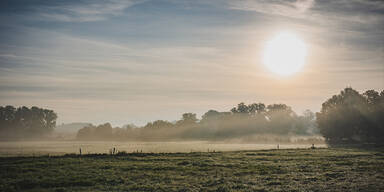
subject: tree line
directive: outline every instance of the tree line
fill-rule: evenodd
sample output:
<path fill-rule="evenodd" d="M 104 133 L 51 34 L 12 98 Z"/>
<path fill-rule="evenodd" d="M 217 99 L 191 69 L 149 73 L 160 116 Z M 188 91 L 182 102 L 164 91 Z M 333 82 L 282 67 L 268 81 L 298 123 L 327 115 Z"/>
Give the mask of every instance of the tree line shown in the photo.
<path fill-rule="evenodd" d="M 340 143 L 384 143 L 384 91 L 379 92 L 374 90 L 369 90 L 361 93 L 348 86 L 338 94 L 333 96 L 325 101 L 322 105 L 321 110 L 315 114 L 307 109 L 302 115 L 297 115 L 291 108 L 285 104 L 276 104 L 266 105 L 262 103 L 254 103 L 250 104 L 240 103 L 229 111 L 225 112 L 221 112 L 214 110 L 208 110 L 199 120 L 194 113 L 184 113 L 179 121 L 172 122 L 161 120 L 150 122 L 142 127 L 128 126 L 121 128 L 114 128 L 108 123 L 97 126 L 90 125 L 78 131 L 77 138 L 81 140 L 141 140 L 172 139 L 176 138 L 181 139 L 223 139 L 265 134 L 278 135 L 302 135 L 321 134 L 329 144 Z"/>
<path fill-rule="evenodd" d="M 0 106 L 0 138 L 4 140 L 24 139 L 29 138 L 35 138 L 44 136 L 49 135 L 53 131 L 56 124 L 57 114 L 52 110 L 35 107 L 29 108 L 24 106 L 16 108 L 12 106 Z"/>
<path fill-rule="evenodd" d="M 147 123 L 145 126 L 141 127 L 128 126 L 121 128 L 118 127 L 114 128 L 108 123 L 96 126 L 92 125 L 87 126 L 79 130 L 77 134 L 77 139 L 82 140 L 147 140 L 182 139 L 219 139 L 238 138 L 251 135 L 263 134 L 284 135 L 288 134 L 301 135 L 306 135 L 318 133 L 315 121 L 315 114 L 308 110 L 302 115 L 298 115 L 288 106 L 284 104 L 278 104 L 266 105 L 262 103 L 255 103 L 247 105 L 244 103 L 240 103 L 228 112 L 221 112 L 214 110 L 210 110 L 203 115 L 199 120 L 194 113 L 184 113 L 179 121 L 171 122 L 163 120 L 159 120 Z"/>
<path fill-rule="evenodd" d="M 328 143 L 384 143 L 384 91 L 369 90 L 361 93 L 351 88 L 347 87 L 338 94 L 331 97 L 323 103 L 320 112 L 314 113 L 308 110 L 301 115 L 296 114 L 291 107 L 285 104 L 276 104 L 266 105 L 262 103 L 254 103 L 248 104 L 240 103 L 229 111 L 221 112 L 214 110 L 207 111 L 199 120 L 195 113 L 184 113 L 178 121 L 171 122 L 163 120 L 157 120 L 140 127 L 129 125 L 122 127 L 113 127 L 108 123 L 97 125 L 88 125 L 78 131 L 76 136 L 78 140 L 151 140 L 190 139 L 204 139 L 209 140 L 248 137 L 246 136 L 267 134 L 274 135 L 306 135 L 321 134 Z M 26 107 L 0 106 L 0 138 L 9 140 L 41 137 L 52 133 L 56 125 L 57 114 L 52 110 L 35 107 Z"/>

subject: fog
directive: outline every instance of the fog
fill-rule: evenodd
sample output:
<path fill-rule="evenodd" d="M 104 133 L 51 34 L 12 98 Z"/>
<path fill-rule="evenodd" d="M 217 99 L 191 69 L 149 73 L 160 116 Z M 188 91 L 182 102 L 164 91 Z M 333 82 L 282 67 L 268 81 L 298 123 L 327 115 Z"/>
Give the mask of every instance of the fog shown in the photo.
<path fill-rule="evenodd" d="M 92 125 L 86 126 L 78 131 L 76 137 L 77 140 L 109 141 L 166 141 L 189 140 L 228 141 L 245 141 L 255 143 L 277 141 L 284 141 L 289 142 L 289 136 L 298 135 L 306 136 L 311 135 L 317 135 L 318 131 L 316 126 L 314 113 L 310 111 L 306 111 L 303 115 L 298 115 L 288 106 L 284 104 L 274 104 L 266 106 L 262 103 L 245 104 L 241 103 L 229 111 L 223 112 L 219 112 L 215 110 L 210 110 L 203 115 L 199 120 L 194 113 L 184 113 L 179 121 L 171 122 L 163 120 L 159 120 L 147 123 L 145 126 L 137 127 L 133 125 L 129 125 L 122 127 L 117 127 L 113 128 L 109 123 L 98 125 Z"/>
<path fill-rule="evenodd" d="M 338 94 L 333 96 L 323 103 L 321 111 L 316 114 L 307 109 L 303 114 L 297 114 L 287 104 L 240 103 L 228 111 L 209 110 L 199 118 L 193 113 L 183 113 L 178 121 L 170 122 L 162 119 L 150 122 L 143 126 L 137 126 L 130 124 L 120 127 L 114 127 L 109 123 L 95 125 L 88 123 L 76 123 L 56 125 L 57 114 L 53 110 L 34 107 L 29 108 L 24 106 L 18 108 L 11 106 L 0 107 L 0 140 L 9 142 L 1 142 L 2 154 L 66 153 L 75 153 L 79 150 L 88 153 L 104 153 L 113 148 L 119 150 L 129 152 L 168 152 L 240 150 L 309 147 L 313 144 L 319 145 L 330 144 L 383 143 L 383 122 L 382 117 L 383 111 L 384 91 L 378 92 L 374 90 L 368 90 L 362 94 L 355 90 L 347 87 Z M 42 145 L 39 141 L 47 141 Z"/>
<path fill-rule="evenodd" d="M 276 104 L 266 105 L 262 103 L 256 103 L 248 104 L 240 103 L 229 111 L 221 112 L 211 109 L 198 119 L 194 113 L 184 113 L 178 121 L 171 122 L 163 120 L 149 122 L 143 126 L 136 126 L 132 124 L 128 124 L 122 127 L 114 127 L 109 123 L 94 125 L 87 123 L 80 123 L 62 124 L 52 128 L 58 116 L 51 110 L 34 107 L 30 108 L 9 106 L 1 107 L 2 121 L 0 152 L 2 156 L 55 154 L 76 153 L 81 149 L 83 153 L 107 153 L 110 149 L 114 148 L 120 151 L 133 152 L 164 152 L 221 151 L 266 149 L 285 148 L 306 148 L 314 144 L 324 145 L 324 139 L 320 136 L 316 126 L 314 113 L 308 110 L 303 115 L 298 115 L 288 106 L 284 104 Z"/>
<path fill-rule="evenodd" d="M 30 156 L 53 155 L 59 155 L 75 153 L 78 154 L 81 148 L 82 154 L 109 153 L 111 149 L 115 148 L 117 152 L 138 153 L 162 153 L 191 152 L 222 152 L 227 151 L 250 150 L 273 149 L 281 149 L 310 148 L 311 144 L 300 143 L 272 144 L 266 144 L 226 142 L 191 141 L 163 142 L 137 142 L 87 141 L 29 141 L 25 142 L 0 142 L 0 156 Z M 315 147 L 327 147 L 327 145 L 323 143 L 316 143 Z"/>

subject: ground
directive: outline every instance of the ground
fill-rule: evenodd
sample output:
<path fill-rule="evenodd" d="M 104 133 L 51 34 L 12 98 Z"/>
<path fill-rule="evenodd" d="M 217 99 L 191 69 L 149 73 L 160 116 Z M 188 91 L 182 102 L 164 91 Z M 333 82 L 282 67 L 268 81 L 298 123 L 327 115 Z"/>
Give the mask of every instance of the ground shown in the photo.
<path fill-rule="evenodd" d="M 331 148 L 329 149 L 295 149 L 225 152 L 185 153 L 134 153 L 115 155 L 68 155 L 51 157 L 47 156 L 33 157 L 0 157 L 0 191 L 141 191 L 322 191 L 384 191 L 384 149 L 359 149 Z"/>

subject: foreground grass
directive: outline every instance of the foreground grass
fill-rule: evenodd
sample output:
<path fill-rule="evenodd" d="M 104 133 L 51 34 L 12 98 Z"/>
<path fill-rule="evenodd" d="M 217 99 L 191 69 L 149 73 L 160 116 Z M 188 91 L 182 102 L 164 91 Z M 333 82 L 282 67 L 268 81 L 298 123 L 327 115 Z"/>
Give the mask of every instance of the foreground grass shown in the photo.
<path fill-rule="evenodd" d="M 147 154 L 143 153 L 109 156 L 111 155 L 92 155 L 82 156 L 70 155 L 54 157 L 10 157 L 0 158 L 0 191 L 384 191 L 384 150 L 343 149 L 292 149 L 285 150 L 244 151 L 238 152 L 200 153 Z"/>

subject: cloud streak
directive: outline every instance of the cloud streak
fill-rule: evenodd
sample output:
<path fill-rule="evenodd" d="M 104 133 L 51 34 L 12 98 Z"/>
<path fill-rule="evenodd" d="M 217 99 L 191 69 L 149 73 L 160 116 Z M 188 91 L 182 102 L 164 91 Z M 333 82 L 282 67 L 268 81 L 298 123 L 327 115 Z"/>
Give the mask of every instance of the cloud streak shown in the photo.
<path fill-rule="evenodd" d="M 51 21 L 74 22 L 87 22 L 105 20 L 110 17 L 117 16 L 122 14 L 124 10 L 140 2 L 139 1 L 129 0 L 124 1 L 114 0 L 110 0 L 106 1 L 87 1 L 82 3 L 60 6 L 47 6 L 37 7 L 36 10 L 39 19 Z"/>
<path fill-rule="evenodd" d="M 294 1 L 274 0 L 269 1 L 261 0 L 241 0 L 239 1 L 228 1 L 226 6 L 230 9 L 259 12 L 263 14 L 274 15 L 292 18 L 295 18 L 323 23 L 340 22 L 349 22 L 363 24 L 369 24 L 376 25 L 384 22 L 384 4 L 382 1 L 370 0 L 338 0 L 334 1 L 326 0 L 298 0 Z"/>
<path fill-rule="evenodd" d="M 111 17 L 122 15 L 126 9 L 140 3 L 144 2 L 146 0 L 93 0 L 77 1 L 70 0 L 66 1 L 50 1 L 38 3 L 34 3 L 34 1 L 28 2 L 14 2 L 10 1 L 2 5 L 10 8 L 4 11 L 10 11 L 12 8 L 12 13 L 16 13 L 20 16 L 26 19 L 41 21 L 69 22 L 87 22 L 100 21 L 105 20 Z"/>
<path fill-rule="evenodd" d="M 315 2 L 314 0 L 301 0 L 293 1 L 275 0 L 271 1 L 265 0 L 242 0 L 238 1 L 228 1 L 228 8 L 238 10 L 253 11 L 265 14 L 277 15 L 291 17 L 299 17 L 299 18 L 303 17 L 303 14 L 314 6 Z"/>

